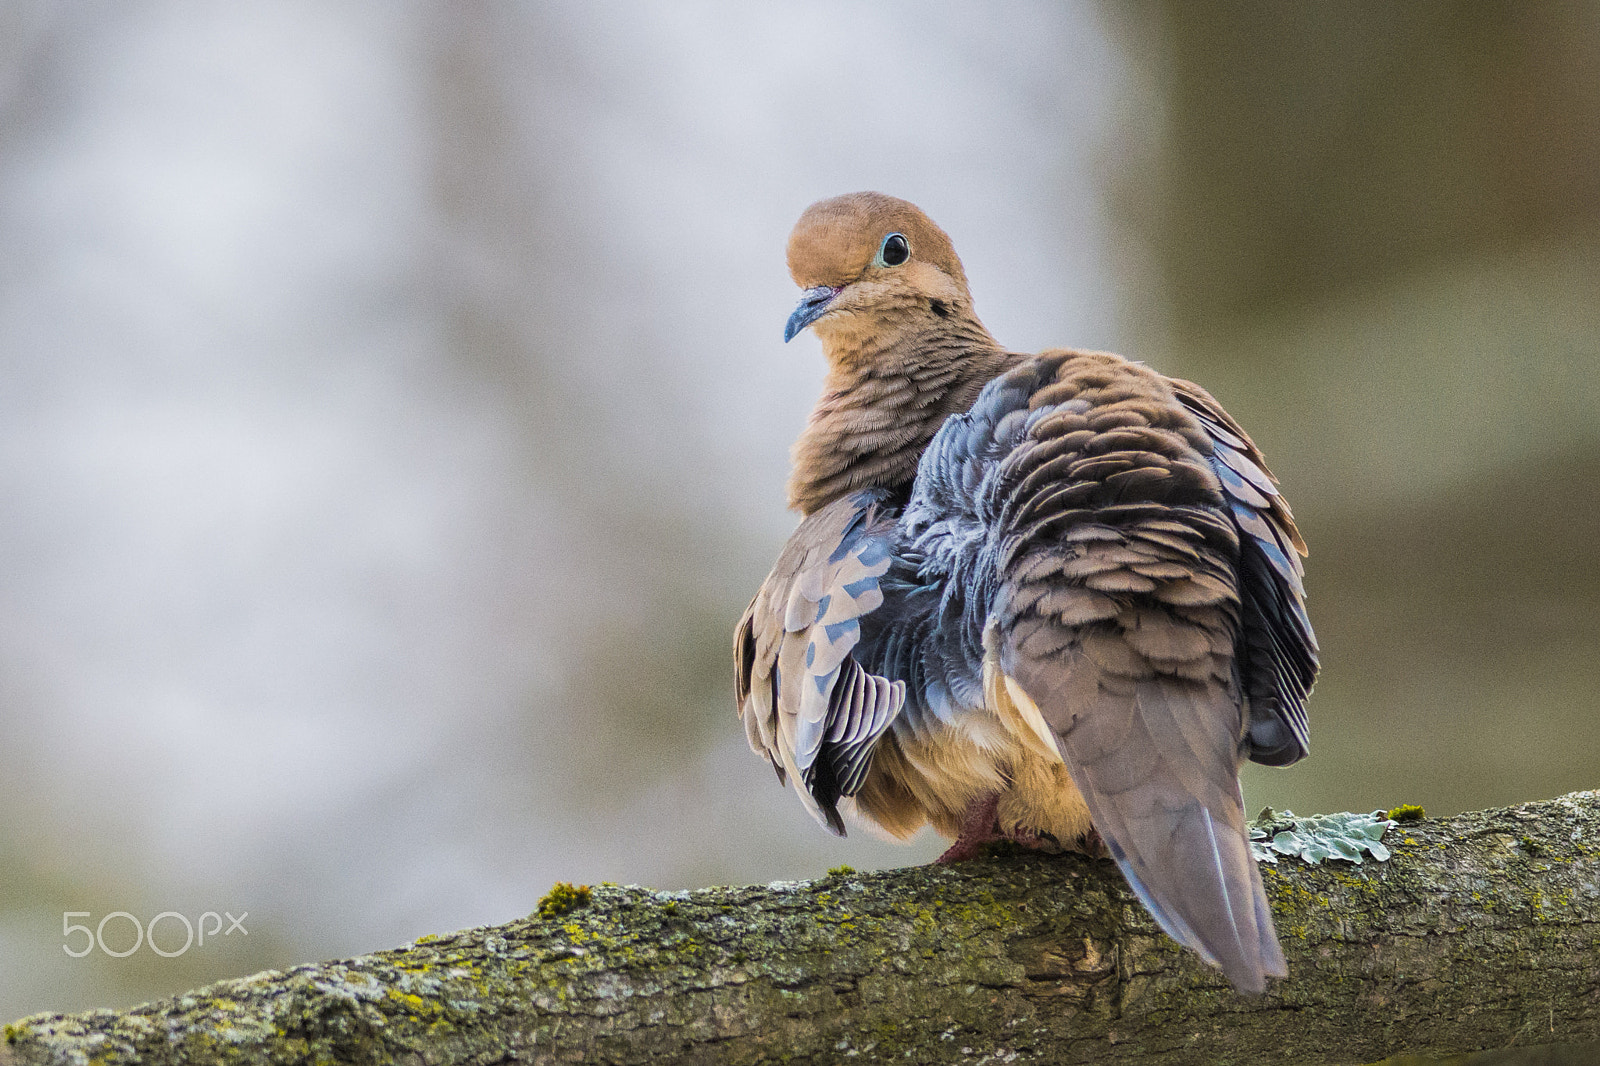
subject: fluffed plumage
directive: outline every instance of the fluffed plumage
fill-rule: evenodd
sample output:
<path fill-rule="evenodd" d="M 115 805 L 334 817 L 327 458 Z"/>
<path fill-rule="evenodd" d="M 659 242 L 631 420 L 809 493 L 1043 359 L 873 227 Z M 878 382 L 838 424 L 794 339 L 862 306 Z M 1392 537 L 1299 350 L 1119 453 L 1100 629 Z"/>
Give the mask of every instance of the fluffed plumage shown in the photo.
<path fill-rule="evenodd" d="M 1301 540 L 1288 507 L 1250 438 L 1202 388 L 1108 353 L 1052 350 L 1033 357 L 1002 350 L 975 316 L 964 272 L 947 236 L 911 203 L 864 192 L 813 204 L 798 222 L 789 244 L 789 269 L 805 293 L 786 334 L 810 327 L 821 337 L 829 365 L 826 389 L 795 449 L 789 501 L 804 517 L 739 625 L 734 642 L 738 706 L 750 741 L 826 827 L 843 835 L 842 805 L 901 838 L 927 823 L 958 840 L 946 857 L 961 857 L 989 838 L 1108 851 L 1162 928 L 1250 992 L 1286 971 L 1246 835 L 1237 771 L 1245 758 L 1283 766 L 1307 754 L 1305 700 L 1317 671 L 1317 646 L 1304 606 Z"/>

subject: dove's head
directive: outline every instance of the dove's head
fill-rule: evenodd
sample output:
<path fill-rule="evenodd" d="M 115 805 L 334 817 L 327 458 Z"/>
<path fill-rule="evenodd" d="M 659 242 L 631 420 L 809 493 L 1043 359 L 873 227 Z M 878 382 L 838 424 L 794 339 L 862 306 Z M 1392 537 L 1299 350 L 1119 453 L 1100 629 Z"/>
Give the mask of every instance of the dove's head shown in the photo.
<path fill-rule="evenodd" d="M 792 279 L 806 292 L 785 329 L 785 341 L 810 325 L 832 353 L 878 346 L 906 333 L 934 331 L 954 318 L 974 323 L 966 275 L 947 235 L 913 204 L 878 192 L 860 192 L 823 200 L 808 207 L 795 226 L 788 241 L 787 258 Z"/>

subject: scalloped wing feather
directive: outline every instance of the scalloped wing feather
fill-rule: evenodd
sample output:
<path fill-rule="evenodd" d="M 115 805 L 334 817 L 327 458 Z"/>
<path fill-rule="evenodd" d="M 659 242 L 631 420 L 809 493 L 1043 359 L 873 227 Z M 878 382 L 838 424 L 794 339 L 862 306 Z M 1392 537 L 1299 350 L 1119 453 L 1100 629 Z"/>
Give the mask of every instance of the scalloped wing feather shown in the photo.
<path fill-rule="evenodd" d="M 1256 991 L 1285 968 L 1245 834 L 1237 777 L 1247 721 L 1235 675 L 1245 598 L 1236 562 L 1243 557 L 1289 566 L 1294 537 L 1273 531 L 1278 495 L 1264 471 L 1241 471 L 1209 453 L 1248 440 L 1222 420 L 1213 428 L 1186 409 L 1165 377 L 1116 357 L 1095 353 L 1048 353 L 1007 376 L 1027 387 L 1028 424 L 995 463 L 980 442 L 949 443 L 932 463 L 949 466 L 957 456 L 991 470 L 979 499 L 962 503 L 954 474 L 925 466 L 930 486 L 912 505 L 931 516 L 963 506 L 966 524 L 982 529 L 997 586 L 992 610 L 999 623 L 1001 669 L 1040 710 L 1102 837 L 1147 909 L 1172 936 L 1217 966 L 1240 988 Z M 971 439 L 984 423 L 1008 423 L 982 409 L 1003 399 L 998 385 L 952 433 Z M 1247 557 L 1241 545 L 1263 532 L 1267 543 Z M 1240 466 L 1250 454 L 1233 449 Z"/>
<path fill-rule="evenodd" d="M 1261 454 L 1249 437 L 1206 390 L 1191 382 L 1173 379 L 1171 383 L 1177 399 L 1205 430 L 1214 446 L 1209 460 L 1225 490 L 1230 513 L 1240 534 L 1240 593 L 1243 601 L 1240 670 L 1250 711 L 1249 743 L 1251 759 L 1270 765 L 1286 765 L 1306 756 L 1310 746 L 1305 704 L 1319 668 L 1319 650 L 1306 608 L 1301 558 L 1308 550 Z"/>
<path fill-rule="evenodd" d="M 734 652 L 738 708 L 753 750 L 766 756 L 783 780 L 790 781 L 808 811 L 835 834 L 845 835 L 837 801 L 858 791 L 869 768 L 873 747 L 905 703 L 905 684 L 865 672 L 851 656 L 861 637 L 861 619 L 884 602 L 879 580 L 890 568 L 893 522 L 880 516 L 878 497 L 861 491 L 818 510 L 800 523 L 736 630 Z"/>

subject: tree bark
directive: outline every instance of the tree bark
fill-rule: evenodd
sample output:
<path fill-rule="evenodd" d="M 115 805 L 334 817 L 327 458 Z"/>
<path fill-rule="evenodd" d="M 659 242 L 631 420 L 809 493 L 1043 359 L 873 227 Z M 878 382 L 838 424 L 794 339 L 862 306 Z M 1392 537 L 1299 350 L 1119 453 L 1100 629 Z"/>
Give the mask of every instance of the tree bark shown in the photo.
<path fill-rule="evenodd" d="M 1290 858 L 1262 870 L 1292 974 L 1258 998 L 1245 998 L 1159 932 L 1110 862 L 1023 854 L 868 874 L 837 872 L 816 881 L 668 893 L 605 885 L 568 913 L 434 937 L 392 951 L 230 981 L 128 1011 L 32 1016 L 5 1028 L 0 1064 L 353 1063 L 837 1063 L 851 1058 L 922 1063 L 1365 1063 L 1401 1052 L 1441 1052 L 1600 1040 L 1600 792 L 1582 792 L 1552 801 L 1400 825 L 1385 836 L 1391 860 L 1311 866 Z"/>

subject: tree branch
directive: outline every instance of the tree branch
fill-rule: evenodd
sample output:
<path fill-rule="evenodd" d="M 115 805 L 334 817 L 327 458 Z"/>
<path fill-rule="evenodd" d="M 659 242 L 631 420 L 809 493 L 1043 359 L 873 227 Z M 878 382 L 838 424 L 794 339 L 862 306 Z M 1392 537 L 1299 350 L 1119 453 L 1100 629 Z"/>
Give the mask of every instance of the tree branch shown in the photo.
<path fill-rule="evenodd" d="M 571 912 L 423 939 L 402 949 L 236 980 L 124 1012 L 36 1015 L 5 1028 L 0 1066 L 43 1064 L 588 1062 L 835 1063 L 852 1057 L 915 1062 L 1201 1063 L 1364 1063 L 1403 1051 L 1442 1053 L 1496 1047 L 1600 1040 L 1600 792 L 1583 792 L 1546 802 L 1403 825 L 1384 838 L 1395 854 L 1387 862 L 1306 864 L 1290 859 L 1262 870 L 1292 974 L 1258 999 L 1245 998 L 1159 932 L 1110 863 L 1027 854 L 869 874 L 835 873 L 816 881 L 671 893 L 603 886 Z"/>

